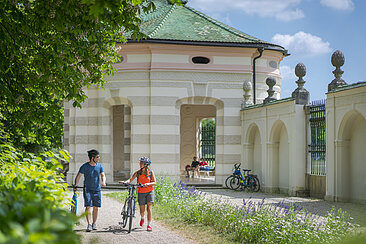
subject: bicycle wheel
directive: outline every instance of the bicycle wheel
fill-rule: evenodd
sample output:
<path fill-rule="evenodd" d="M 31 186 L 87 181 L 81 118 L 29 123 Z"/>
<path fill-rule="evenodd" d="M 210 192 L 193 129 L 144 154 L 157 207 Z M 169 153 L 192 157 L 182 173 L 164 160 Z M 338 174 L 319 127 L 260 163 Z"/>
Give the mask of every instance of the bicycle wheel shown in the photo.
<path fill-rule="evenodd" d="M 133 210 L 134 204 L 133 202 L 136 200 L 133 198 L 131 199 L 130 200 L 128 204 L 128 209 L 127 209 L 129 221 L 127 222 L 129 222 L 128 233 L 130 233 L 132 228 L 132 223 L 134 208 Z"/>
<path fill-rule="evenodd" d="M 252 182 L 252 191 L 257 192 L 260 190 L 260 183 L 257 177 L 258 176 L 253 176 L 251 182 L 252 180 L 251 184 Z"/>
<path fill-rule="evenodd" d="M 128 215 L 127 208 L 128 210 L 128 203 L 129 198 L 126 198 L 124 205 L 121 212 L 122 218 L 122 228 L 126 228 L 125 227 L 127 223 Z"/>
<path fill-rule="evenodd" d="M 236 176 L 234 177 L 230 180 L 230 185 L 231 189 L 235 190 L 239 189 L 239 188 L 241 185 L 239 177 Z"/>
<path fill-rule="evenodd" d="M 225 179 L 225 184 L 226 188 L 232 189 L 230 185 L 230 182 L 233 177 L 236 177 L 233 175 L 229 175 L 231 176 L 227 177 L 226 181 Z"/>

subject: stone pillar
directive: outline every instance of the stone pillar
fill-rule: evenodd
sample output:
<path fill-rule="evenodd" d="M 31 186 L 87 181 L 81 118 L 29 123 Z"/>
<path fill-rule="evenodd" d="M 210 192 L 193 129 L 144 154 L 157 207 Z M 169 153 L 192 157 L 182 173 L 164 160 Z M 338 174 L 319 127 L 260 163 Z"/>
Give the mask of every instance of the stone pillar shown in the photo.
<path fill-rule="evenodd" d="M 332 91 L 341 86 L 347 85 L 347 83 L 341 78 L 343 73 L 345 72 L 340 69 L 340 67 L 344 65 L 345 59 L 343 54 L 340 50 L 336 50 L 333 54 L 331 58 L 331 62 L 334 67 L 336 67 L 336 68 L 333 72 L 335 78 L 328 86 L 328 92 Z"/>
<path fill-rule="evenodd" d="M 266 104 L 272 101 L 278 100 L 277 99 L 273 97 L 275 91 L 274 91 L 273 87 L 275 86 L 276 82 L 275 78 L 273 77 L 269 77 L 266 79 L 266 83 L 269 87 L 268 91 L 267 89 L 268 97 L 264 99 L 263 103 Z"/>
<path fill-rule="evenodd" d="M 298 80 L 296 82 L 298 86 L 292 94 L 292 98 L 295 99 L 295 103 L 298 104 L 302 104 L 304 105 L 309 104 L 309 92 L 303 87 L 305 83 L 305 82 L 303 79 L 303 78 L 306 74 L 306 68 L 304 64 L 302 63 L 298 63 L 295 68 L 295 74 L 298 78 Z"/>

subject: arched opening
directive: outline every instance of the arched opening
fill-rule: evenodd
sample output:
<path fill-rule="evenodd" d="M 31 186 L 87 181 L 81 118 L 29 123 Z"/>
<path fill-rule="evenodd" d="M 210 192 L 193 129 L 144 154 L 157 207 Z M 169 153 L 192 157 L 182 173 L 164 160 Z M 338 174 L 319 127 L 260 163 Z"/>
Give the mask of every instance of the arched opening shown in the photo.
<path fill-rule="evenodd" d="M 180 109 L 180 166 L 181 176 L 186 176 L 185 166 L 190 165 L 194 156 L 196 156 L 199 160 L 202 156 L 211 166 L 216 167 L 216 107 L 213 105 L 205 105 L 183 104 Z M 213 172 L 210 176 L 214 176 Z"/>
<path fill-rule="evenodd" d="M 277 121 L 272 128 L 271 139 L 272 150 L 271 157 L 272 166 L 271 164 L 272 171 L 271 173 L 272 179 L 272 188 L 277 189 L 282 193 L 288 194 L 289 190 L 289 150 L 288 135 L 286 127 L 282 121 Z"/>
<path fill-rule="evenodd" d="M 248 145 L 248 149 L 246 153 L 248 153 L 247 157 L 248 161 L 248 168 L 252 170 L 253 174 L 256 174 L 261 183 L 265 182 L 264 181 L 262 169 L 262 146 L 260 132 L 257 125 L 255 124 L 254 124 L 249 127 L 248 134 L 249 135 L 247 139 Z"/>
<path fill-rule="evenodd" d="M 131 139 L 131 110 L 130 106 L 126 105 L 115 105 L 111 107 L 112 119 L 112 136 L 113 140 L 112 144 L 113 156 L 113 179 L 116 183 L 116 181 L 125 180 L 130 177 L 130 155 L 131 149 L 130 145 Z"/>
<path fill-rule="evenodd" d="M 345 200 L 349 200 L 357 202 L 366 202 L 366 194 L 365 190 L 366 186 L 366 162 L 365 164 L 366 152 L 365 148 L 366 142 L 366 120 L 358 111 L 352 111 L 344 117 L 341 124 L 338 143 L 337 147 L 338 163 L 340 166 L 339 170 L 341 179 L 339 180 L 340 184 L 339 198 Z"/>

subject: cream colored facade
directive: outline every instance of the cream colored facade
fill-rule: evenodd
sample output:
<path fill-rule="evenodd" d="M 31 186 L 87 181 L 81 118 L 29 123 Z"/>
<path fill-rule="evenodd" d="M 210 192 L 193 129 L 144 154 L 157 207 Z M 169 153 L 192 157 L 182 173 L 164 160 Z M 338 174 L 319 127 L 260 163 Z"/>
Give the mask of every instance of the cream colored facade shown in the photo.
<path fill-rule="evenodd" d="M 366 109 L 366 83 L 361 86 L 355 85 L 345 89 L 327 94 L 326 109 L 326 129 L 327 149 L 326 159 L 327 163 L 326 186 L 326 194 L 325 199 L 335 201 L 348 201 L 366 203 Z"/>
<path fill-rule="evenodd" d="M 248 108 L 241 111 L 242 127 L 242 136 L 243 140 L 242 155 L 243 168 L 251 169 L 253 174 L 257 175 L 260 181 L 262 189 L 267 192 L 279 192 L 295 196 L 306 189 L 305 181 L 306 167 L 306 145 L 307 133 L 306 114 L 304 109 L 304 105 L 297 105 L 293 99 L 284 99 L 265 105 L 260 105 Z"/>
<path fill-rule="evenodd" d="M 216 183 L 221 184 L 231 171 L 233 164 L 242 161 L 242 129 L 240 109 L 243 98 L 243 81 L 252 80 L 252 66 L 253 58 L 258 56 L 257 48 L 211 47 L 202 47 L 190 45 L 137 44 L 129 43 L 121 47 L 120 54 L 124 61 L 115 65 L 117 71 L 115 75 L 107 78 L 108 82 L 103 89 L 86 88 L 87 100 L 81 109 L 73 108 L 69 103 L 65 103 L 65 146 L 73 157 L 68 175 L 68 183 L 73 180 L 81 164 L 88 160 L 86 151 L 93 148 L 101 151 L 101 158 L 107 178 L 107 182 L 113 182 L 116 176 L 125 178 L 138 168 L 138 157 L 147 156 L 151 158 L 154 170 L 157 174 L 178 177 L 184 173 L 184 166 L 190 163 L 193 156 L 197 154 L 197 125 L 203 117 L 214 117 L 216 121 Z M 280 52 L 265 50 L 262 57 L 256 61 L 257 99 L 259 103 L 267 96 L 265 80 L 268 76 L 274 76 L 277 81 L 275 97 L 279 98 L 281 79 L 278 67 L 284 55 Z M 209 64 L 194 64 L 191 57 L 202 56 L 211 59 Z"/>

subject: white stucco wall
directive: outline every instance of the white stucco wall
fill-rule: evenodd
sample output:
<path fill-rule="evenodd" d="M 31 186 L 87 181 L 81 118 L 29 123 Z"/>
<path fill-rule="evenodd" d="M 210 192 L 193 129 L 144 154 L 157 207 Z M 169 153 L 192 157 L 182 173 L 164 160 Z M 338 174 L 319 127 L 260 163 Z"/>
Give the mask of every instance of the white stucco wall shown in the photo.
<path fill-rule="evenodd" d="M 296 195 L 297 191 L 305 190 L 306 158 L 306 115 L 304 109 L 304 105 L 297 105 L 294 100 L 289 99 L 278 101 L 272 104 L 251 106 L 241 111 L 242 131 L 242 162 L 244 162 L 244 167 L 252 169 L 255 174 L 261 174 L 261 180 L 262 188 L 268 192 L 275 192 L 279 191 L 291 195 Z M 261 158 L 261 167 L 255 166 L 258 163 L 255 158 Z M 258 142 L 257 136 L 260 136 L 260 145 Z M 257 154 L 260 152 L 261 156 L 252 156 Z"/>
<path fill-rule="evenodd" d="M 333 201 L 348 201 L 366 203 L 366 162 L 365 164 L 366 153 L 366 84 L 358 86 L 351 86 L 342 90 L 333 92 L 327 94 L 326 109 L 326 123 L 327 149 L 326 160 L 327 164 L 326 185 L 326 194 L 325 199 Z"/>

